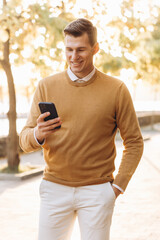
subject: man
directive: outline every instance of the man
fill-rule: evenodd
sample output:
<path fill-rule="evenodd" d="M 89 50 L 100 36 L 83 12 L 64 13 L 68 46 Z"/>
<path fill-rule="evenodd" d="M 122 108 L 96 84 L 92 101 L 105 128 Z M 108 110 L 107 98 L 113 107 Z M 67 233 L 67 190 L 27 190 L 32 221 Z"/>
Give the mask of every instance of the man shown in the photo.
<path fill-rule="evenodd" d="M 111 221 L 115 200 L 125 189 L 138 164 L 142 154 L 143 148 L 143 142 L 132 101 L 129 93 L 123 82 L 112 77 L 106 75 L 96 69 L 93 64 L 93 57 L 98 52 L 99 48 L 97 41 L 97 31 L 90 21 L 83 19 L 77 19 L 64 28 L 66 56 L 69 67 L 66 71 L 54 75 L 40 81 L 35 93 L 29 116 L 27 122 L 20 135 L 20 145 L 25 152 L 33 151 L 43 147 L 44 157 L 46 164 L 44 175 L 40 188 L 41 204 L 40 209 L 39 232 L 39 240 L 63 240 L 70 239 L 71 230 L 76 216 L 78 216 L 82 240 L 108 240 Z M 115 137 L 118 127 L 124 143 L 124 150 L 118 173 L 113 179 L 113 173 L 115 169 L 114 162 L 116 154 L 115 143 Z M 43 121 L 50 113 L 39 114 L 38 102 L 54 102 L 58 111 L 59 117 L 48 121 Z M 55 128 L 61 125 L 60 130 Z"/>

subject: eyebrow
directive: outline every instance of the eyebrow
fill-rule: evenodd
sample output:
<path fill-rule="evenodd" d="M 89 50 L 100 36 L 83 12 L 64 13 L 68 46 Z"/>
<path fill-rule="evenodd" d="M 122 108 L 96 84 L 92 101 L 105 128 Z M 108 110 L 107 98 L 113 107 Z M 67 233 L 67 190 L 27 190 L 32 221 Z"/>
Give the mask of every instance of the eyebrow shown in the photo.
<path fill-rule="evenodd" d="M 82 49 L 87 49 L 87 47 L 85 47 L 81 46 L 83 47 L 78 47 L 77 50 Z M 66 49 L 72 49 L 72 47 L 66 47 Z"/>

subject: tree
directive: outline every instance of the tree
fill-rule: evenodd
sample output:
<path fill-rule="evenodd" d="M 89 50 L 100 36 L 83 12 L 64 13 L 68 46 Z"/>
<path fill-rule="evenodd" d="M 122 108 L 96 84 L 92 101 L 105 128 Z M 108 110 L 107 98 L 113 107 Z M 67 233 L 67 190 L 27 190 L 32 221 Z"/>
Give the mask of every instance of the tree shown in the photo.
<path fill-rule="evenodd" d="M 135 17 L 134 2 L 136 1 L 132 0 L 123 0 L 120 7 L 120 12 L 118 16 L 113 17 L 113 19 L 106 24 L 106 28 L 110 28 L 111 32 L 110 36 L 112 40 L 106 40 L 106 45 L 108 45 L 108 49 L 109 57 L 111 61 L 109 62 L 108 60 L 108 65 L 112 65 L 113 61 L 114 62 L 113 66 L 113 73 L 115 73 L 115 66 L 117 66 L 117 73 L 118 73 L 120 69 L 124 68 L 129 69 L 127 68 L 131 68 L 135 69 L 136 55 L 136 49 L 139 44 L 138 38 L 140 34 L 140 30 L 143 25 L 140 20 L 140 19 Z M 116 47 L 118 50 L 117 52 L 113 49 L 116 42 Z M 111 55 L 112 57 L 109 56 Z"/>
<path fill-rule="evenodd" d="M 18 166 L 20 161 L 18 151 L 18 140 L 16 128 L 16 100 L 14 84 L 13 76 L 9 59 L 10 51 L 10 30 L 7 25 L 6 27 L 3 31 L 4 36 L 3 43 L 3 58 L 0 62 L 6 74 L 8 83 L 9 97 L 9 110 L 8 114 L 9 124 L 9 132 L 7 144 L 7 152 L 8 164 L 11 169 L 16 169 Z M 3 9 L 5 15 L 6 1 L 7 0 L 3 0 Z"/>
<path fill-rule="evenodd" d="M 62 30 L 68 21 L 63 18 L 59 17 L 55 17 L 52 15 L 53 9 L 51 5 L 43 4 L 45 5 L 36 4 L 28 6 L 28 8 L 24 9 L 23 8 L 20 0 L 12 1 L 8 2 L 5 0 L 3 0 L 3 7 L 2 12 L 0 15 L 1 32 L 0 51 L 4 53 L 1 59 L 0 57 L 0 63 L 7 76 L 8 87 L 9 97 L 9 109 L 8 113 L 9 125 L 9 131 L 7 143 L 7 151 L 8 167 L 13 170 L 17 170 L 20 160 L 18 150 L 18 139 L 16 127 L 16 99 L 14 83 L 14 79 L 10 62 L 11 56 L 14 56 L 13 63 L 11 64 L 15 65 L 24 64 L 29 61 L 36 65 L 40 70 L 43 76 L 45 71 L 51 72 L 51 66 L 47 66 L 44 56 L 45 54 L 47 58 L 53 60 L 55 55 L 58 57 L 61 53 L 61 49 L 56 48 L 56 44 L 63 39 Z M 41 38 L 42 42 L 33 42 L 39 37 Z M 27 57 L 24 57 L 24 52 L 26 48 Z M 49 50 L 54 50 L 53 57 Z M 62 6 L 57 6 L 58 9 Z"/>
<path fill-rule="evenodd" d="M 100 55 L 96 62 L 97 66 L 101 68 L 105 73 L 110 72 L 114 74 L 119 74 L 119 72 L 122 68 L 129 69 L 133 69 L 135 74 L 133 76 L 132 82 L 134 89 L 135 94 L 136 80 L 141 79 L 149 82 L 155 87 L 155 91 L 159 90 L 160 84 L 160 71 L 159 67 L 160 57 L 160 7 L 154 5 L 152 1 L 148 5 L 142 1 L 130 0 L 123 0 L 121 4 L 120 10 L 120 14 L 113 17 L 111 21 L 103 24 L 103 29 L 110 30 L 107 35 L 105 33 L 103 40 L 106 44 L 104 50 L 100 52 Z M 137 4 L 145 4 L 144 8 L 142 8 Z M 117 51 L 114 51 L 114 45 L 116 45 Z M 145 13 L 147 8 L 148 14 Z"/>
<path fill-rule="evenodd" d="M 157 11 L 157 16 L 153 16 L 149 26 L 149 31 L 144 34 L 143 39 L 141 39 L 138 50 L 139 51 L 138 66 L 137 70 L 142 79 L 148 79 L 151 84 L 155 85 L 160 84 L 160 70 L 159 66 L 160 60 L 160 8 L 155 8 L 153 9 Z M 141 49 L 145 49 L 142 52 Z"/>

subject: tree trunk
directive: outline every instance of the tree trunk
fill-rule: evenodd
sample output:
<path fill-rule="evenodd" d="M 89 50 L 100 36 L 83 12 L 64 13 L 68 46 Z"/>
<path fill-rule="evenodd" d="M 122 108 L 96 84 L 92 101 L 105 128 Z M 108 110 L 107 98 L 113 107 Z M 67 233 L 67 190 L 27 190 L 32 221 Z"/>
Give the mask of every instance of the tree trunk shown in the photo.
<path fill-rule="evenodd" d="M 6 74 L 7 78 L 8 85 L 9 99 L 9 110 L 8 114 L 9 126 L 9 132 L 7 142 L 7 149 L 8 167 L 11 169 L 17 171 L 18 169 L 19 161 L 20 163 L 18 148 L 18 138 L 16 128 L 16 99 L 14 83 L 11 67 L 9 60 L 9 49 L 10 41 L 9 43 L 10 38 L 10 34 L 9 30 L 6 30 L 8 34 L 8 39 L 7 41 L 3 43 L 3 60 L 0 60 L 0 62 Z"/>
<path fill-rule="evenodd" d="M 16 170 L 18 169 L 19 161 L 20 163 L 18 148 L 18 137 L 16 127 L 16 102 L 15 89 L 14 84 L 13 77 L 10 64 L 5 62 L 3 62 L 2 65 L 5 72 L 7 76 L 8 85 L 9 97 L 9 110 L 7 116 L 8 114 L 9 126 L 9 132 L 7 140 L 7 151 L 8 167 L 13 170 L 15 169 Z"/>

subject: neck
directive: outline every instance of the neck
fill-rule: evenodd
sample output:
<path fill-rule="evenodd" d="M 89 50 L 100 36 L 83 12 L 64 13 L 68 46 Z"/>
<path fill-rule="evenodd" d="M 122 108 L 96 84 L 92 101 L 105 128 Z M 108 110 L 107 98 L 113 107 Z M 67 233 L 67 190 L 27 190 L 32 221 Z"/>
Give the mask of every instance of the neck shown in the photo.
<path fill-rule="evenodd" d="M 88 72 L 84 73 L 83 72 L 81 73 L 77 73 L 73 71 L 72 71 L 71 67 L 70 69 L 75 76 L 80 79 L 81 79 L 87 76 L 94 70 L 94 65 Z"/>

